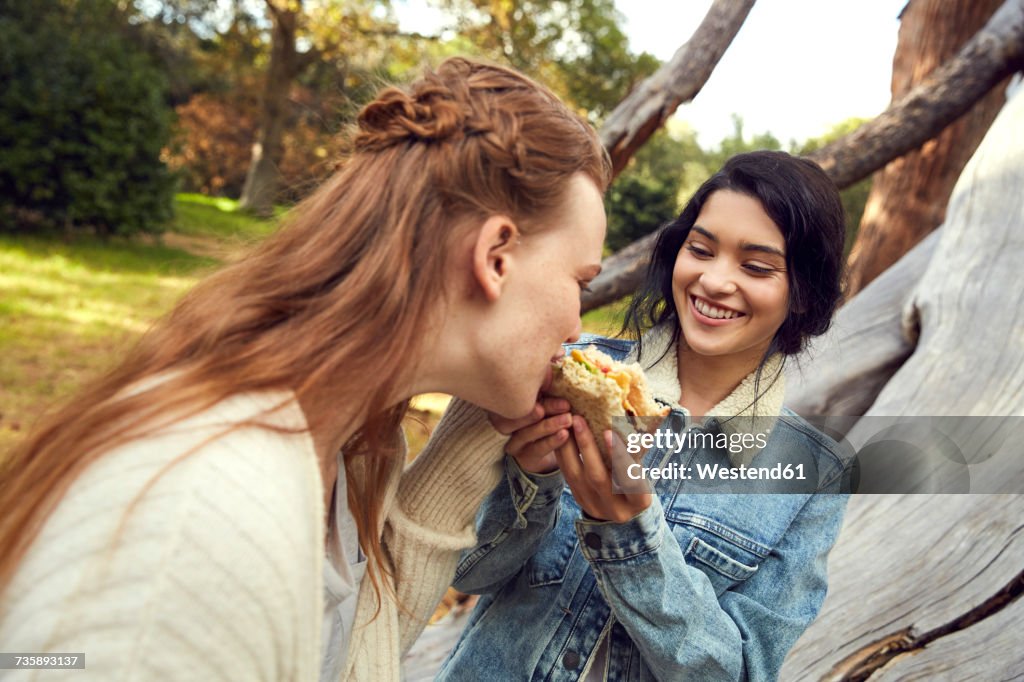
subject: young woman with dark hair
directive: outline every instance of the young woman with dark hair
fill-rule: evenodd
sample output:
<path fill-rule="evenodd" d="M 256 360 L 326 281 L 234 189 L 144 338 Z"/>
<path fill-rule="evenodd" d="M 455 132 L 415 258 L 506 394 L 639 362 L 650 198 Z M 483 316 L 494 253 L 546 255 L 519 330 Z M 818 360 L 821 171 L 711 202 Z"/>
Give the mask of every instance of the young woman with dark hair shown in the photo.
<path fill-rule="evenodd" d="M 839 300 L 844 224 L 838 192 L 814 163 L 779 152 L 755 152 L 734 157 L 699 189 L 677 220 L 666 227 L 656 243 L 644 286 L 634 299 L 625 326 L 636 340 L 584 337 L 577 345 L 594 344 L 617 359 L 637 359 L 644 365 L 654 397 L 672 410 L 661 427 L 689 438 L 684 446 L 652 446 L 642 466 L 692 474 L 655 479 L 652 492 L 615 492 L 611 473 L 582 417 L 549 416 L 527 425 L 492 416 L 492 428 L 512 435 L 505 447 L 506 480 L 489 495 L 478 516 L 478 545 L 464 554 L 454 586 L 483 596 L 438 679 L 655 680 L 768 680 L 776 678 L 787 652 L 817 613 L 827 590 L 826 559 L 839 531 L 847 498 L 842 492 L 847 466 L 833 442 L 783 406 L 785 360 L 827 329 Z M 768 488 L 781 494 L 758 494 L 754 485 L 728 495 L 697 480 L 699 468 L 715 465 L 727 471 L 800 464 L 809 481 Z M 598 434 L 613 449 L 612 433 Z"/>
<path fill-rule="evenodd" d="M 605 222 L 601 196 L 610 175 L 608 159 L 593 129 L 544 88 L 512 70 L 455 58 L 405 88 L 385 88 L 360 114 L 351 138 L 352 152 L 339 171 L 291 213 L 286 225 L 247 257 L 200 282 L 118 367 L 50 417 L 16 450 L 0 458 L 0 642 L 8 652 L 85 652 L 87 670 L 98 680 L 275 680 L 399 679 L 400 653 L 412 643 L 449 583 L 461 548 L 473 545 L 473 513 L 501 475 L 500 464 L 473 456 L 496 439 L 461 440 L 439 428 L 438 441 L 401 476 L 406 451 L 399 427 L 412 394 L 445 391 L 509 418 L 546 413 L 536 399 L 562 343 L 579 337 L 579 291 L 599 270 Z M 449 425 L 471 425 L 482 414 L 468 409 L 450 416 Z"/>

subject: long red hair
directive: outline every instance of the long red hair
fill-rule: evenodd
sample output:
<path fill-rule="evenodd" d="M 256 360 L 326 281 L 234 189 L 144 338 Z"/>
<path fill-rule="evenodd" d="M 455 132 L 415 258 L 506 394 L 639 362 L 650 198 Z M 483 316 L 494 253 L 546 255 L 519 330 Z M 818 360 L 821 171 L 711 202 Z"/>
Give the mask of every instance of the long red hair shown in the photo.
<path fill-rule="evenodd" d="M 349 503 L 356 520 L 360 544 L 370 560 L 368 572 L 379 595 L 379 571 L 386 571 L 380 539 L 383 491 L 393 467 L 401 466 L 394 437 L 408 405 L 387 403 L 416 371 L 401 359 L 414 357 L 443 288 L 450 247 L 478 219 L 501 213 L 515 218 L 523 230 L 558 208 L 572 174 L 583 171 L 603 190 L 609 180 L 608 158 L 591 128 L 544 87 L 509 69 L 453 57 L 406 88 L 387 88 L 362 110 L 350 137 L 351 151 L 337 172 L 292 212 L 285 225 L 246 257 L 201 281 L 140 341 L 121 366 L 86 388 L 46 420 L 0 464 L 0 591 L 4 590 L 42 526 L 75 479 L 106 451 L 165 426 L 168 414 L 179 420 L 208 408 L 236 393 L 291 389 L 299 400 L 334 390 L 339 402 L 365 406 L 366 420 L 343 447 Z M 139 393 L 123 390 L 161 372 L 168 378 Z M 313 419 L 308 426 L 313 431 L 339 428 Z"/>

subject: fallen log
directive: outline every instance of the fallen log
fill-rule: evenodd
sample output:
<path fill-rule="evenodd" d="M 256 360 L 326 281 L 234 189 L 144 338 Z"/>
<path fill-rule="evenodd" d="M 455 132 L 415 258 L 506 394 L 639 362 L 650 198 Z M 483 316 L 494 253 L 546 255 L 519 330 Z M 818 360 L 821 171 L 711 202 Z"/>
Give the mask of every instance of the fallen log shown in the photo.
<path fill-rule="evenodd" d="M 813 341 L 802 355 L 787 363 L 787 401 L 791 408 L 802 415 L 859 416 L 867 412 L 886 383 L 913 352 L 917 339 L 917 329 L 910 323 L 912 318 L 904 319 L 904 312 L 930 262 L 942 229 L 933 233 L 840 309 L 829 331 Z M 844 436 L 848 429 L 836 426 Z"/>
<path fill-rule="evenodd" d="M 919 679 L 932 679 L 939 669 L 960 671 L 942 679 L 1009 679 L 1024 670 L 1024 655 L 1019 646 L 994 650 L 987 639 L 998 622 L 1018 638 L 1024 619 L 1021 572 L 1024 562 L 1024 497 L 1016 495 L 867 495 L 852 497 L 841 537 L 829 558 L 830 590 L 821 614 L 795 646 L 786 661 L 779 679 L 845 681 L 864 679 L 908 679 L 926 649 L 930 674 Z"/>
<path fill-rule="evenodd" d="M 1024 90 L 1018 89 L 1001 113 L 959 179 L 921 278 L 908 292 L 905 279 L 895 278 L 892 292 L 878 292 L 887 278 L 881 276 L 848 304 L 847 319 L 872 320 L 863 301 L 881 301 L 888 293 L 892 309 L 875 313 L 879 326 L 873 337 L 839 325 L 831 340 L 835 345 L 815 357 L 803 357 L 803 379 L 795 380 L 790 404 L 832 408 L 841 404 L 844 392 L 859 395 L 851 405 L 858 411 L 872 393 L 878 393 L 845 435 L 852 444 L 866 442 L 883 417 L 1004 415 L 1006 423 L 1017 424 L 1016 437 L 999 444 L 1005 456 L 975 463 L 981 475 L 971 480 L 971 490 L 1022 490 L 1024 479 L 1019 423 L 1024 415 L 1024 316 L 1021 311 L 1019 263 L 1024 256 L 1024 136 Z M 1011 679 L 1024 673 L 1024 649 L 1012 644 L 1024 623 L 1024 499 L 1021 495 L 969 494 L 955 495 L 853 495 L 843 529 L 830 558 L 830 590 L 820 615 L 786 659 L 782 679 L 862 680 L 867 679 Z M 912 351 L 878 391 L 880 367 L 906 351 L 906 343 Z M 838 388 L 816 380 L 818 371 L 831 374 Z M 902 261 L 895 266 L 906 275 L 913 269 Z M 903 260 L 923 257 L 917 249 Z M 870 349 L 876 337 L 882 350 Z"/>
<path fill-rule="evenodd" d="M 892 160 L 930 140 L 967 111 L 997 84 L 1024 66 L 1024 0 L 1006 0 L 985 25 L 955 56 L 875 118 L 848 135 L 808 155 L 821 165 L 839 187 L 844 188 L 866 177 Z"/>

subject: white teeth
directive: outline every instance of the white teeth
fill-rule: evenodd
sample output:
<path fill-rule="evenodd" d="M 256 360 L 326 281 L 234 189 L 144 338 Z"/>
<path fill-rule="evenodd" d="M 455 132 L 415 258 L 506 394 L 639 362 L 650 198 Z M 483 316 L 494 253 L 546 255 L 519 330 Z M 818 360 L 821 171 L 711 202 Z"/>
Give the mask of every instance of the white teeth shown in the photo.
<path fill-rule="evenodd" d="M 693 298 L 696 309 L 707 317 L 718 319 L 732 319 L 740 315 L 733 311 L 727 311 L 710 305 L 698 298 Z"/>

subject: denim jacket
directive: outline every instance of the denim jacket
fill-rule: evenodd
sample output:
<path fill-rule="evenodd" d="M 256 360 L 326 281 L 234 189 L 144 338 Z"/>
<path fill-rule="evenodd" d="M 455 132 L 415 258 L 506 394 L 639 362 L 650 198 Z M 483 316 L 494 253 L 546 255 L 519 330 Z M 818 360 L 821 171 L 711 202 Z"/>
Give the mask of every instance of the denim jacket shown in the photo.
<path fill-rule="evenodd" d="M 585 518 L 559 471 L 546 475 L 527 474 L 506 456 L 506 479 L 487 497 L 477 516 L 478 545 L 462 555 L 453 586 L 465 592 L 482 594 L 459 642 L 445 662 L 438 680 L 578 680 L 595 664 L 604 667 L 607 680 L 775 680 L 785 656 L 817 614 L 827 591 L 826 560 L 840 528 L 848 495 L 841 492 L 848 468 L 835 443 L 785 408 L 752 466 L 804 462 L 814 479 L 809 492 L 769 494 L 691 493 L 692 481 L 665 478 L 654 482 L 655 495 L 649 508 L 623 524 Z M 722 451 L 696 447 L 678 451 L 653 448 L 644 455 L 644 465 L 715 463 L 730 466 Z M 676 403 L 678 393 L 664 401 L 673 406 L 666 425 L 679 432 L 689 429 L 718 433 L 723 427 L 716 417 L 692 424 L 688 413 Z M 594 344 L 617 360 L 627 356 L 633 345 L 628 341 L 589 336 L 576 346 Z M 599 643 L 608 636 L 607 660 L 595 663 Z"/>

